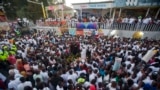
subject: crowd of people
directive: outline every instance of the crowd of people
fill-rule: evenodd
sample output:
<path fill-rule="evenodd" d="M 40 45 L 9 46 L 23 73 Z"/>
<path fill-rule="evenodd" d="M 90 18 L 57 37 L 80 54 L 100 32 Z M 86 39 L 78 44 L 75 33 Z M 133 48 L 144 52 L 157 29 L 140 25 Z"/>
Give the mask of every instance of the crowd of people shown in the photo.
<path fill-rule="evenodd" d="M 160 19 L 155 19 L 149 16 L 145 17 L 139 16 L 138 17 L 130 16 L 122 17 L 108 18 L 100 16 L 100 17 L 93 16 L 89 16 L 87 17 L 79 18 L 79 19 L 75 17 L 69 18 L 64 18 L 64 20 L 62 20 L 59 18 L 60 19 L 55 19 L 49 18 L 45 20 L 37 20 L 37 25 L 44 26 L 65 26 L 69 27 L 76 28 L 76 23 L 80 23 L 82 22 L 87 23 L 85 22 L 89 23 L 87 22 L 93 23 L 97 23 L 97 26 L 100 28 L 106 28 L 111 27 L 112 23 L 114 26 L 115 22 L 117 24 L 123 24 L 123 25 L 127 24 L 131 24 L 146 25 L 159 25 L 160 23 Z"/>
<path fill-rule="evenodd" d="M 18 36 L 7 36 L 3 35 L 0 40 L 0 72 L 0 90 L 159 90 L 160 88 L 160 53 L 159 49 L 160 41 L 156 40 L 147 39 L 139 40 L 128 38 L 118 38 L 103 36 L 72 36 L 65 33 L 61 36 L 56 36 L 54 31 L 41 31 L 37 30 L 35 33 Z M 145 54 L 153 47 L 157 52 L 148 62 L 144 63 L 142 59 Z M 115 62 L 117 57 L 123 60 L 117 65 L 115 70 Z"/>

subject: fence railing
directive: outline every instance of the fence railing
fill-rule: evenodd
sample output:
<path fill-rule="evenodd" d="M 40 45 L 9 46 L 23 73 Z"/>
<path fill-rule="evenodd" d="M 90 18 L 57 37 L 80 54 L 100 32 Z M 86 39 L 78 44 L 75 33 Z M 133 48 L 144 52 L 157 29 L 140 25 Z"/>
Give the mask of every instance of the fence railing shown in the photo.
<path fill-rule="evenodd" d="M 160 25 L 158 24 L 151 24 L 137 23 L 130 24 L 128 23 L 114 23 L 112 24 L 108 27 L 106 28 L 111 29 L 121 30 L 125 30 L 138 31 L 136 30 L 143 31 L 160 31 Z"/>
<path fill-rule="evenodd" d="M 65 26 L 65 28 L 79 28 L 78 25 L 80 24 L 84 24 L 81 29 L 105 29 L 118 30 L 125 30 L 138 31 L 136 30 L 141 31 L 160 31 L 160 24 L 152 24 L 136 23 L 131 23 L 133 24 L 127 23 L 115 23 L 117 22 L 113 23 L 99 23 L 85 22 L 79 23 L 81 22 L 65 22 L 67 23 L 55 22 L 51 23 L 41 22 L 42 23 L 37 23 L 38 26 L 45 26 L 60 27 Z M 87 26 L 85 28 L 85 25 L 88 25 L 90 24 L 94 24 L 94 27 L 92 28 L 93 27 L 88 28 Z"/>

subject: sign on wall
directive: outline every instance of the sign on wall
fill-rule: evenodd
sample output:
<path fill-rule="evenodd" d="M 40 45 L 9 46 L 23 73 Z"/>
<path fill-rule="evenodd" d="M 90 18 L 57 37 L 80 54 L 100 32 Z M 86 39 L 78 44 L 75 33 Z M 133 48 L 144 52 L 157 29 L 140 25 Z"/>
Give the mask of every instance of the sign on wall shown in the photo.
<path fill-rule="evenodd" d="M 160 0 L 114 0 L 114 2 L 113 3 L 109 2 L 111 3 L 103 3 L 89 4 L 90 3 L 86 4 L 73 4 L 74 9 L 103 9 L 116 7 L 120 7 L 133 6 L 138 6 L 136 7 L 140 6 L 138 7 L 143 6 L 159 6 L 160 4 Z"/>
<path fill-rule="evenodd" d="M 113 7 L 113 3 L 98 3 L 94 4 L 81 4 L 73 5 L 74 9 L 104 9 L 108 8 Z"/>
<path fill-rule="evenodd" d="M 114 7 L 119 7 L 132 6 L 138 6 L 136 7 L 141 6 L 159 6 L 160 4 L 160 0 L 115 0 Z"/>

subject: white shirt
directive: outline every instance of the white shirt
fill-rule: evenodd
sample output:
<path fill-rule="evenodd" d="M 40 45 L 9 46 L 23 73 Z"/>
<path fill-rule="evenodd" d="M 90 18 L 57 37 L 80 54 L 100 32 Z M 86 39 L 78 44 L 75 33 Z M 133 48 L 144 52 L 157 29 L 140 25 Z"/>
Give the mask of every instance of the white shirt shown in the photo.
<path fill-rule="evenodd" d="M 35 80 L 38 78 L 40 78 L 41 81 L 43 81 L 42 75 L 40 74 L 36 75 L 38 74 L 34 74 L 33 77 L 34 81 Z"/>
<path fill-rule="evenodd" d="M 77 77 L 74 73 L 71 75 L 69 73 L 67 80 L 72 80 L 73 84 L 74 82 L 75 84 Z"/>
<path fill-rule="evenodd" d="M 33 66 L 33 70 L 38 70 L 38 65 L 33 65 L 32 68 Z"/>
<path fill-rule="evenodd" d="M 14 80 L 11 80 L 8 84 L 8 89 L 12 89 L 13 88 L 15 90 L 17 90 L 17 86 L 22 82 L 19 80 L 19 78 L 18 78 Z"/>
<path fill-rule="evenodd" d="M 151 70 L 153 71 L 158 72 L 160 68 L 158 67 L 150 66 L 149 68 L 153 69 Z"/>
<path fill-rule="evenodd" d="M 108 86 L 109 90 L 116 90 L 116 88 L 111 87 L 111 83 L 110 83 L 106 86 Z"/>
<path fill-rule="evenodd" d="M 87 88 L 88 87 L 90 86 L 90 82 L 86 81 L 83 85 L 83 87 Z"/>
<path fill-rule="evenodd" d="M 143 21 L 144 24 L 148 24 L 151 20 L 150 18 L 145 18 Z"/>
<path fill-rule="evenodd" d="M 42 77 L 44 82 L 47 83 L 48 81 L 49 75 L 48 77 L 48 72 L 43 72 L 41 71 L 40 73 Z"/>
<path fill-rule="evenodd" d="M 97 78 L 97 83 L 102 82 L 102 77 L 101 76 Z"/>
<path fill-rule="evenodd" d="M 75 71 L 78 73 L 78 77 L 79 77 L 81 73 L 87 74 L 86 73 L 86 71 L 84 70 L 80 71 Z"/>
<path fill-rule="evenodd" d="M 58 90 L 64 90 L 62 86 L 61 88 L 58 84 L 56 88 Z"/>
<path fill-rule="evenodd" d="M 6 77 L 2 74 L 0 73 L 0 78 L 4 83 L 6 79 Z"/>
<path fill-rule="evenodd" d="M 67 80 L 67 74 L 62 74 L 61 76 L 66 82 Z"/>
<path fill-rule="evenodd" d="M 32 85 L 30 81 L 25 81 L 27 82 L 21 83 L 18 85 L 17 90 L 24 90 L 24 87 L 28 86 L 32 87 Z"/>
<path fill-rule="evenodd" d="M 136 20 L 134 18 L 130 18 L 129 21 L 130 25 L 131 24 Z"/>
<path fill-rule="evenodd" d="M 140 72 L 142 71 L 138 72 L 137 76 L 138 78 L 138 79 L 142 77 L 142 72 Z"/>
<path fill-rule="evenodd" d="M 150 77 L 147 77 L 142 81 L 146 84 L 150 84 L 151 85 L 153 80 L 150 79 Z"/>
<path fill-rule="evenodd" d="M 97 75 L 93 73 L 89 75 L 89 79 L 90 83 L 94 78 L 95 80 L 95 78 Z"/>

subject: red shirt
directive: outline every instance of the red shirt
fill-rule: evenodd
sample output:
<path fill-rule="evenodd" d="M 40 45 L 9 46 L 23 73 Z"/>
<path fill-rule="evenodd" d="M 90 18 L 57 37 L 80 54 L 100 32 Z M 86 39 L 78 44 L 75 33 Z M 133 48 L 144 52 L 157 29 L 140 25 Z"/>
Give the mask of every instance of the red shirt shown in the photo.
<path fill-rule="evenodd" d="M 14 55 L 10 55 L 8 58 L 9 63 L 13 65 L 14 64 L 16 63 L 16 59 Z"/>
<path fill-rule="evenodd" d="M 96 89 L 95 85 L 91 84 L 89 88 L 89 90 L 96 90 Z"/>
<path fill-rule="evenodd" d="M 6 87 L 3 81 L 1 79 L 0 82 L 0 88 L 2 89 L 6 89 Z"/>

